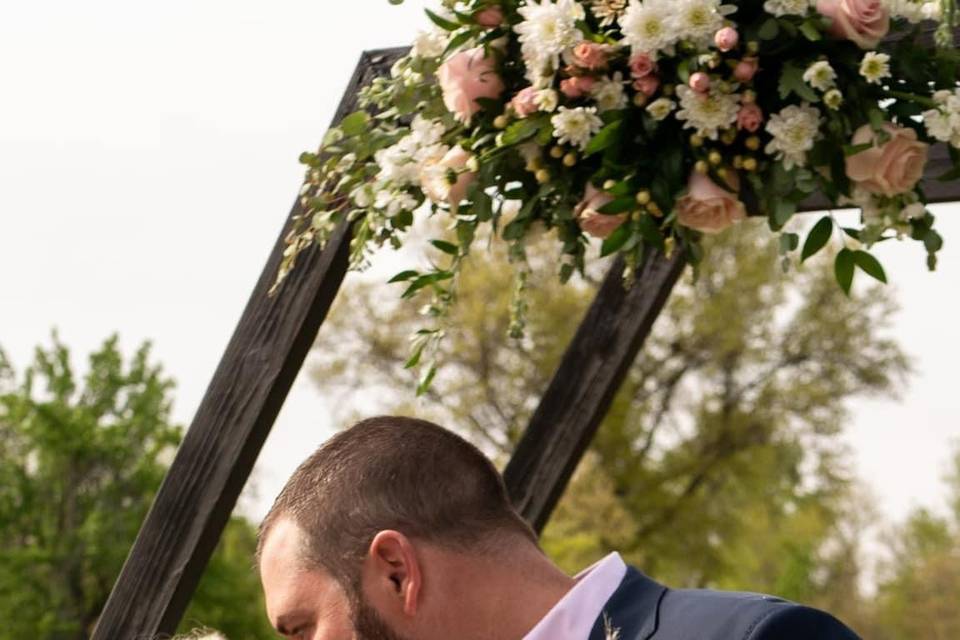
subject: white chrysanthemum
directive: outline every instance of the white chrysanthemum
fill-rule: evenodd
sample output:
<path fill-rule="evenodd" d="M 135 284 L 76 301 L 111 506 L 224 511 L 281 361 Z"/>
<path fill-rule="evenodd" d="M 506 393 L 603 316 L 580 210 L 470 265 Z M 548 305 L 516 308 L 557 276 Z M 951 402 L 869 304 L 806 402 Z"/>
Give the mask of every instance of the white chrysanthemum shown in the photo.
<path fill-rule="evenodd" d="M 581 149 L 585 148 L 589 141 L 602 127 L 603 122 L 596 114 L 596 107 L 584 107 L 572 108 L 560 107 L 556 115 L 552 116 L 551 121 L 554 128 L 554 134 L 560 144 L 570 144 Z"/>
<path fill-rule="evenodd" d="M 669 0 L 632 0 L 619 21 L 624 41 L 629 45 L 634 53 L 646 53 L 654 57 L 658 51 L 669 51 L 679 38 L 673 17 L 675 9 Z"/>
<path fill-rule="evenodd" d="M 826 91 L 834 87 L 837 76 L 835 71 L 828 61 L 822 60 L 810 65 L 803 74 L 803 80 L 812 87 L 821 91 Z"/>
<path fill-rule="evenodd" d="M 838 89 L 834 88 L 826 92 L 823 97 L 824 102 L 827 107 L 833 110 L 839 109 L 844 100 L 842 93 Z"/>
<path fill-rule="evenodd" d="M 812 4 L 810 0 L 767 0 L 764 4 L 764 10 L 769 13 L 777 17 L 791 15 L 805 16 L 810 11 Z"/>
<path fill-rule="evenodd" d="M 782 160 L 784 167 L 790 169 L 796 166 L 805 166 L 806 160 L 806 154 L 813 146 L 820 133 L 819 129 L 821 121 L 820 113 L 817 109 L 805 103 L 801 106 L 793 105 L 786 107 L 778 113 L 771 115 L 766 126 L 766 131 L 774 138 L 765 148 L 766 153 Z"/>
<path fill-rule="evenodd" d="M 583 34 L 575 25 L 586 17 L 583 6 L 575 0 L 558 0 L 554 3 L 549 0 L 543 0 L 539 3 L 529 0 L 526 6 L 520 7 L 517 12 L 525 19 L 513 27 L 521 44 L 521 50 L 527 70 L 528 79 L 549 75 L 557 67 L 560 54 L 583 39 Z"/>
<path fill-rule="evenodd" d="M 724 22 L 719 0 L 673 0 L 673 25 L 679 39 L 685 39 L 690 40 L 702 46 L 711 42 L 716 32 L 723 27 Z"/>
<path fill-rule="evenodd" d="M 740 95 L 731 93 L 726 93 L 713 88 L 709 93 L 701 94 L 684 85 L 679 85 L 677 89 L 681 108 L 677 113 L 677 119 L 685 121 L 684 128 L 690 128 L 695 130 L 697 134 L 714 140 L 718 138 L 719 130 L 727 128 L 736 122 L 739 109 Z"/>
<path fill-rule="evenodd" d="M 860 74 L 866 79 L 868 83 L 879 84 L 881 80 L 890 76 L 890 66 L 889 68 L 890 55 L 872 51 L 864 54 L 859 70 Z"/>
<path fill-rule="evenodd" d="M 439 58 L 444 52 L 448 43 L 448 33 L 438 28 L 425 31 L 420 31 L 415 38 L 413 44 L 411 52 L 413 57 L 424 58 Z"/>
<path fill-rule="evenodd" d="M 591 92 L 591 95 L 597 104 L 600 112 L 622 109 L 626 107 L 629 102 L 624 89 L 624 82 L 622 73 L 617 72 L 611 77 L 604 77 L 595 84 Z"/>
<path fill-rule="evenodd" d="M 672 100 L 666 97 L 662 97 L 655 100 L 646 107 L 646 110 L 655 120 L 660 121 L 666 118 L 676 107 L 676 103 Z"/>

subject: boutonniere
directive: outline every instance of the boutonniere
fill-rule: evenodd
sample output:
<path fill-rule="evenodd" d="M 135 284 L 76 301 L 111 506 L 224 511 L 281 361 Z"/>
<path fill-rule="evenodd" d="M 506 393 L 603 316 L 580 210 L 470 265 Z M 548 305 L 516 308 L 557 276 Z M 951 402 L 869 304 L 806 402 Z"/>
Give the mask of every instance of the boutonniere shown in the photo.
<path fill-rule="evenodd" d="M 620 640 L 620 629 L 613 626 L 610 618 L 606 612 L 603 613 L 604 631 L 604 640 Z"/>

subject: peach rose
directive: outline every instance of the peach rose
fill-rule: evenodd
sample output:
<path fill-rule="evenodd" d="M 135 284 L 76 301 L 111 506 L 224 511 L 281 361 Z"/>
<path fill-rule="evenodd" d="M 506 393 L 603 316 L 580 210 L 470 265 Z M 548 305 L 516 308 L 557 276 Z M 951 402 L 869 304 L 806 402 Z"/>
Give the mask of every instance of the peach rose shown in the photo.
<path fill-rule="evenodd" d="M 476 180 L 476 173 L 466 169 L 474 155 L 456 144 L 442 156 L 427 159 L 424 163 L 421 173 L 421 185 L 424 192 L 430 200 L 437 204 L 446 203 L 455 209 L 464 198 L 469 187 Z"/>
<path fill-rule="evenodd" d="M 438 70 L 437 75 L 446 107 L 462 122 L 468 122 L 481 107 L 477 102 L 478 98 L 498 99 L 504 90 L 504 85 L 497 71 L 494 57 L 486 55 L 482 46 L 457 53 L 446 60 Z"/>
<path fill-rule="evenodd" d="M 575 217 L 579 226 L 585 233 L 601 239 L 606 238 L 625 222 L 627 217 L 626 213 L 618 214 L 607 214 L 601 213 L 597 210 L 614 200 L 613 196 L 606 192 L 597 189 L 592 184 L 588 183 L 586 188 L 584 197 L 574 210 Z"/>
<path fill-rule="evenodd" d="M 681 224 L 695 230 L 710 234 L 717 233 L 746 217 L 745 207 L 738 199 L 736 195 L 716 184 L 708 176 L 694 171 L 689 178 L 687 194 L 678 200 L 676 206 L 677 221 Z M 739 188 L 739 180 L 734 172 L 728 172 L 727 184 L 736 192 Z"/>
<path fill-rule="evenodd" d="M 751 102 L 742 105 L 738 111 L 737 120 L 737 127 L 752 133 L 757 131 L 764 120 L 764 116 L 760 107 L 755 103 Z"/>
<path fill-rule="evenodd" d="M 494 28 L 500 26 L 504 20 L 504 15 L 500 6 L 495 5 L 486 8 L 478 12 L 474 15 L 474 19 L 479 26 L 486 28 Z"/>
<path fill-rule="evenodd" d="M 714 42 L 718 49 L 723 52 L 728 52 L 735 48 L 739 42 L 739 34 L 735 28 L 727 26 L 722 28 L 715 33 Z"/>
<path fill-rule="evenodd" d="M 757 72 L 759 67 L 759 62 L 757 57 L 751 57 L 746 57 L 739 61 L 734 68 L 733 75 L 736 80 L 740 82 L 749 82 Z"/>
<path fill-rule="evenodd" d="M 656 64 L 648 54 L 644 53 L 637 53 L 630 58 L 629 63 L 632 78 L 639 78 L 644 77 L 652 73 L 656 70 Z"/>
<path fill-rule="evenodd" d="M 510 104 L 517 116 L 521 118 L 526 117 L 534 113 L 538 110 L 537 100 L 538 90 L 531 86 L 527 86 L 515 95 Z"/>
<path fill-rule="evenodd" d="M 567 97 L 573 99 L 578 98 L 591 91 L 596 82 L 594 78 L 587 76 L 579 76 L 568 78 L 561 81 L 560 86 L 560 91 Z"/>
<path fill-rule="evenodd" d="M 709 90 L 711 82 L 709 76 L 703 72 L 696 72 L 690 75 L 688 85 L 689 83 L 690 88 L 699 93 L 705 93 Z"/>
<path fill-rule="evenodd" d="M 845 162 L 846 174 L 859 187 L 871 193 L 892 196 L 912 190 L 922 177 L 927 159 L 929 145 L 918 141 L 916 132 L 910 128 L 899 127 L 890 123 L 885 123 L 882 128 L 890 135 L 890 139 L 885 143 L 846 157 Z M 863 125 L 854 134 L 850 144 L 857 145 L 874 142 L 875 134 L 870 125 Z"/>
<path fill-rule="evenodd" d="M 596 70 L 605 67 L 607 63 L 607 51 L 605 46 L 596 43 L 588 42 L 580 42 L 573 48 L 572 55 L 574 64 L 579 67 L 590 70 Z"/>
<path fill-rule="evenodd" d="M 818 0 L 816 7 L 818 12 L 831 19 L 830 33 L 836 37 L 849 39 L 863 49 L 874 49 L 889 30 L 890 20 L 889 10 L 883 0 Z"/>
<path fill-rule="evenodd" d="M 633 84 L 635 89 L 647 97 L 651 96 L 656 92 L 660 85 L 660 81 L 658 77 L 651 74 L 636 79 Z"/>

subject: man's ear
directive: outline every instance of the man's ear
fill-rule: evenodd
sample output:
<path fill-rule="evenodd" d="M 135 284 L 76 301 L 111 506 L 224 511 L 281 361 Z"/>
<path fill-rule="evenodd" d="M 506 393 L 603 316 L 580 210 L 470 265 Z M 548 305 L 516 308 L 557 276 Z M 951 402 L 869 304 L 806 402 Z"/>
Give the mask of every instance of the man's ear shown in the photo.
<path fill-rule="evenodd" d="M 385 530 L 378 533 L 370 544 L 367 561 L 371 580 L 369 584 L 387 603 L 391 600 L 400 605 L 403 614 L 410 616 L 414 615 L 418 608 L 420 591 L 422 584 L 422 573 L 417 554 L 411 541 L 402 533 L 392 530 Z"/>

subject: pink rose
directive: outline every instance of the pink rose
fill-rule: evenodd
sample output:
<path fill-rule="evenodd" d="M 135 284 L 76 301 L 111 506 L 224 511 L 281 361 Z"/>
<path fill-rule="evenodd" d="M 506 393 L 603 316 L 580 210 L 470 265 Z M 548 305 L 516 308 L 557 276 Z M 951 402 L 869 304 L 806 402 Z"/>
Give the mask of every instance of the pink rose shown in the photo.
<path fill-rule="evenodd" d="M 750 56 L 744 58 L 738 62 L 734 69 L 733 74 L 734 77 L 737 81 L 745 83 L 751 81 L 758 70 L 759 66 L 759 62 L 757 57 Z"/>
<path fill-rule="evenodd" d="M 760 107 L 755 103 L 751 102 L 742 105 L 738 111 L 737 120 L 737 127 L 752 133 L 757 131 L 764 120 L 764 116 Z"/>
<path fill-rule="evenodd" d="M 500 6 L 496 5 L 485 8 L 474 15 L 474 19 L 479 26 L 486 28 L 494 28 L 499 26 L 503 23 L 504 15 Z"/>
<path fill-rule="evenodd" d="M 464 198 L 469 187 L 476 180 L 476 173 L 465 170 L 474 155 L 456 144 L 442 156 L 427 159 L 424 163 L 421 172 L 421 185 L 426 196 L 436 204 L 446 203 L 455 209 Z M 452 173 L 456 175 L 455 180 L 451 182 Z"/>
<path fill-rule="evenodd" d="M 591 91 L 596 82 L 594 78 L 587 76 L 577 76 L 562 80 L 560 84 L 560 91 L 567 97 L 573 99 L 578 98 Z"/>
<path fill-rule="evenodd" d="M 597 189 L 588 182 L 584 197 L 574 210 L 577 223 L 584 232 L 592 236 L 603 239 L 607 237 L 620 226 L 624 223 L 627 217 L 625 213 L 619 214 L 602 214 L 597 210 L 614 200 L 613 195 Z"/>
<path fill-rule="evenodd" d="M 927 159 L 929 145 L 918 141 L 916 132 L 912 129 L 885 123 L 882 129 L 890 135 L 890 140 L 845 158 L 846 175 L 860 187 L 871 193 L 892 196 L 911 191 L 922 177 Z M 857 145 L 875 142 L 875 134 L 870 125 L 863 125 L 854 134 L 850 144 Z"/>
<path fill-rule="evenodd" d="M 816 7 L 819 13 L 832 19 L 830 33 L 836 37 L 849 39 L 863 49 L 873 49 L 888 32 L 890 23 L 889 11 L 883 0 L 818 0 Z"/>
<path fill-rule="evenodd" d="M 660 81 L 658 77 L 651 74 L 636 79 L 633 84 L 635 89 L 648 97 L 652 96 L 656 92 L 660 85 Z"/>
<path fill-rule="evenodd" d="M 677 221 L 686 227 L 706 233 L 717 233 L 746 217 L 745 207 L 738 199 L 736 195 L 716 184 L 704 174 L 694 171 L 689 178 L 687 194 L 678 200 L 676 206 Z M 728 172 L 728 183 L 736 192 L 739 188 L 739 180 L 734 172 Z"/>
<path fill-rule="evenodd" d="M 504 90 L 504 85 L 496 70 L 496 64 L 493 56 L 486 56 L 482 46 L 457 53 L 446 60 L 438 70 L 437 75 L 446 107 L 462 122 L 468 122 L 481 107 L 476 101 L 479 98 L 498 99 Z"/>
<path fill-rule="evenodd" d="M 739 41 L 739 34 L 735 28 L 727 26 L 722 28 L 716 32 L 714 42 L 718 49 L 723 52 L 728 52 L 736 47 Z"/>
<path fill-rule="evenodd" d="M 537 89 L 531 86 L 528 86 L 520 91 L 512 100 L 510 104 L 517 116 L 521 118 L 526 117 L 538 111 L 538 106 L 536 100 L 538 93 Z"/>
<path fill-rule="evenodd" d="M 706 93 L 710 87 L 710 78 L 706 73 L 700 72 L 695 72 L 689 76 L 689 84 L 690 88 L 699 93 Z"/>
<path fill-rule="evenodd" d="M 588 42 L 580 42 L 574 48 L 572 53 L 574 64 L 582 68 L 590 70 L 596 70 L 605 67 L 607 63 L 607 51 L 605 46 L 596 43 Z"/>
<path fill-rule="evenodd" d="M 629 63 L 631 75 L 635 79 L 647 76 L 656 70 L 656 64 L 648 54 L 644 53 L 637 53 L 630 58 Z"/>

